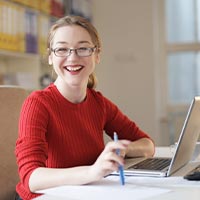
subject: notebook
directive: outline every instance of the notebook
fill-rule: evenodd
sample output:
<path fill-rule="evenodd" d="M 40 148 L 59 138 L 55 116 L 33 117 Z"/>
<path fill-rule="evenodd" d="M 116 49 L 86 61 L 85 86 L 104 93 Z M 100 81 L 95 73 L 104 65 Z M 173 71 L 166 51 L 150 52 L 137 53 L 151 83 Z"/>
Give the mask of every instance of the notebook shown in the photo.
<path fill-rule="evenodd" d="M 191 103 L 188 112 L 181 132 L 179 137 L 176 149 L 172 158 L 165 158 L 157 157 L 138 159 L 128 159 L 128 160 L 124 167 L 124 174 L 127 175 L 141 176 L 160 177 L 167 177 L 169 176 L 184 166 L 191 160 L 195 147 L 197 141 L 199 136 L 200 130 L 200 96 L 194 98 Z M 158 163 L 155 167 L 155 162 Z"/>

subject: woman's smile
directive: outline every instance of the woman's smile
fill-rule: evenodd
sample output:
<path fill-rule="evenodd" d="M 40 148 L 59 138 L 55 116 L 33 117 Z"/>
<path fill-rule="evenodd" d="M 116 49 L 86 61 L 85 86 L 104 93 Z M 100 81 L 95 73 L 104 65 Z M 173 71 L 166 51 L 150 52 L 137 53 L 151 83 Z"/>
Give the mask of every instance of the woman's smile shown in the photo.
<path fill-rule="evenodd" d="M 84 66 L 82 65 L 68 65 L 63 68 L 65 69 L 69 72 L 73 72 L 72 73 L 74 72 L 78 72 L 82 70 Z"/>

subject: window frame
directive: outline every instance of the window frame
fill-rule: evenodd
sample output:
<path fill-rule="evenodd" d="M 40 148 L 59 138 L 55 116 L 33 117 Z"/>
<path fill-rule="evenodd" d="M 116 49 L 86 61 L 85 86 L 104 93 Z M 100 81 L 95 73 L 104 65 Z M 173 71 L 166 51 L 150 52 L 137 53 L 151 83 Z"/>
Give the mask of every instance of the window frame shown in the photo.
<path fill-rule="evenodd" d="M 157 49 L 155 53 L 156 55 L 156 59 L 157 79 L 156 84 L 158 85 L 159 101 L 158 109 L 160 112 L 160 125 L 159 129 L 163 132 L 164 127 L 164 132 L 169 134 L 169 143 L 172 144 L 177 141 L 179 135 L 183 125 L 189 106 L 189 104 L 180 103 L 176 104 L 171 104 L 169 100 L 168 87 L 168 63 L 167 59 L 169 54 L 172 53 L 184 52 L 189 51 L 200 52 L 200 41 L 196 42 L 186 43 L 182 42 L 174 43 L 169 43 L 167 40 L 167 34 L 165 4 L 165 0 L 155 0 L 154 5 L 155 11 L 154 11 L 157 23 L 157 27 L 156 25 L 155 28 L 157 40 L 155 40 Z M 200 30 L 198 26 L 200 23 L 196 23 L 196 30 Z M 196 4 L 198 2 L 195 0 Z M 198 15 L 195 16 L 198 18 Z"/>

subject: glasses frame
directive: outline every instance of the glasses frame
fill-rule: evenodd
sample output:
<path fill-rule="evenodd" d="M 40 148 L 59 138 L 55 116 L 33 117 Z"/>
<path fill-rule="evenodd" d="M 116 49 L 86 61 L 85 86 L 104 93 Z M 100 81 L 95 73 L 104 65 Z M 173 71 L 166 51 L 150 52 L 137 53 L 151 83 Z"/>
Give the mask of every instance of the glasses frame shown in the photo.
<path fill-rule="evenodd" d="M 78 52 L 78 50 L 82 49 L 83 47 L 81 48 L 65 48 L 69 51 L 66 52 L 67 55 L 62 55 L 64 56 L 60 55 L 57 55 L 56 52 L 57 49 L 61 49 L 59 48 L 54 48 L 56 49 L 51 48 L 51 50 L 54 54 L 55 56 L 60 57 L 67 57 L 71 55 L 73 51 L 74 51 L 77 56 L 82 57 L 88 57 L 92 55 L 97 48 L 96 46 L 92 47 L 84 47 L 85 50 L 86 49 L 90 51 L 90 54 L 85 56 L 80 56 Z"/>

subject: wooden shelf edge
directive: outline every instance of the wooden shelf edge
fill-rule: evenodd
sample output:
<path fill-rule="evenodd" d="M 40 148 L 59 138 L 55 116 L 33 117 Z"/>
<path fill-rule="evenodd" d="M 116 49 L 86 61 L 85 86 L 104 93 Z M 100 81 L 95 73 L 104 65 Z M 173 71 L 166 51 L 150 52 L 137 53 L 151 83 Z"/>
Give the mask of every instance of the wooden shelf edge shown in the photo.
<path fill-rule="evenodd" d="M 26 58 L 35 59 L 40 59 L 40 55 L 38 54 L 25 53 L 17 52 L 12 51 L 0 50 L 0 57 L 9 57 L 20 58 L 24 58 L 28 59 Z"/>

